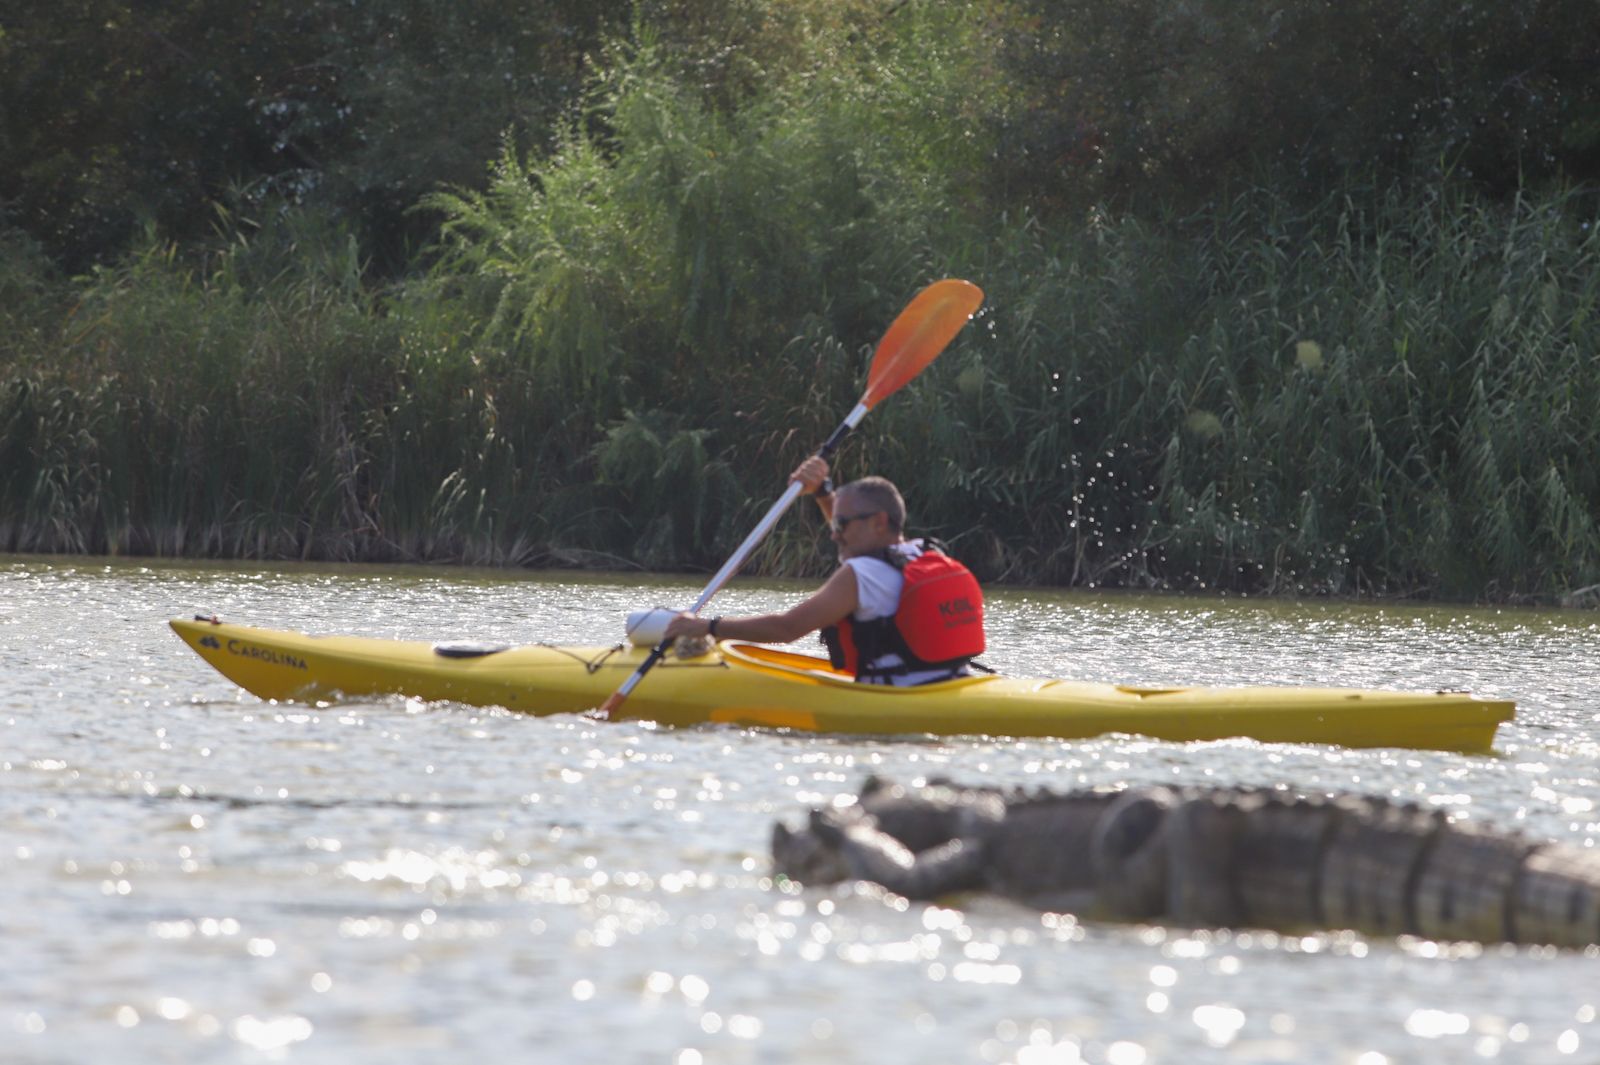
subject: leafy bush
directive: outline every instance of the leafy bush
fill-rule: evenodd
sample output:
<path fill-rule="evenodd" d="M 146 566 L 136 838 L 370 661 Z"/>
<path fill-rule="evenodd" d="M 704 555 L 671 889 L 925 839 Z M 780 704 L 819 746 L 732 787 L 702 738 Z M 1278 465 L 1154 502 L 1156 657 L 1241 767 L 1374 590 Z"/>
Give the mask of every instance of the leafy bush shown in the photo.
<path fill-rule="evenodd" d="M 1542 0 L 1512 5 L 1466 0 L 1406 0 L 1402 3 L 1317 1 L 1286 5 L 1215 0 L 1178 4 L 1157 0 L 1108 4 L 1085 0 L 1021 0 L 1007 58 L 1021 89 L 1021 102 L 1004 101 L 996 116 L 1006 129 L 1007 150 L 995 170 L 1005 189 L 1037 203 L 1084 203 L 1107 197 L 1200 202 L 1267 174 L 1286 189 L 1300 187 L 1308 204 L 1351 179 L 1417 177 L 1431 183 L 1444 173 L 1464 177 L 1499 196 L 1559 174 L 1571 180 L 1600 179 L 1600 81 L 1593 76 L 1600 45 L 1600 22 L 1586 0 Z"/>
<path fill-rule="evenodd" d="M 463 0 L 447 4 L 407 0 L 367 6 L 324 0 L 278 6 L 211 0 L 151 6 L 116 0 L 81 0 L 71 4 L 21 4 L 0 29 L 0 145 L 9 164 L 0 171 L 0 198 L 21 225 L 73 270 L 110 259 L 137 240 L 146 221 L 181 243 L 209 238 L 207 206 L 237 188 L 255 205 L 286 201 L 343 211 L 367 258 L 379 256 L 387 270 L 397 270 L 432 231 L 408 224 L 404 212 L 440 181 L 472 181 L 504 130 L 541 145 L 573 102 L 584 78 L 584 58 L 608 27 L 626 24 L 629 3 L 544 0 L 535 14 L 512 0 Z"/>
<path fill-rule="evenodd" d="M 914 78 L 909 69 L 880 72 L 877 89 L 816 78 L 784 83 L 729 116 L 672 78 L 657 52 L 648 46 L 615 65 L 599 87 L 591 132 L 571 131 L 548 160 L 503 154 L 487 191 L 458 190 L 427 201 L 445 216 L 446 249 L 433 282 L 461 293 L 484 321 L 483 341 L 514 353 L 569 403 L 609 422 L 637 402 L 697 410 L 714 429 L 729 429 L 774 406 L 791 410 L 796 396 L 772 392 L 780 367 L 796 355 L 787 342 L 804 330 L 862 345 L 875 338 L 899 306 L 933 270 L 935 244 L 963 224 L 925 164 L 907 157 L 910 146 L 883 131 L 900 120 L 882 108 L 882 94 L 903 97 Z M 788 379 L 810 392 L 818 371 L 807 367 Z"/>

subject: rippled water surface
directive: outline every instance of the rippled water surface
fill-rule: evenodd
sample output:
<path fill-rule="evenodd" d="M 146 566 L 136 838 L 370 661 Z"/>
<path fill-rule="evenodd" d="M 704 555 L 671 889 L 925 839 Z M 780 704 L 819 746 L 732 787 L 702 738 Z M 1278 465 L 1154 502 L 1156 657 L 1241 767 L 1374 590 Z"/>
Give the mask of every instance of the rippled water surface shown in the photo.
<path fill-rule="evenodd" d="M 693 599 L 692 581 L 434 569 L 195 566 L 0 557 L 0 1047 L 5 1062 L 763 1062 L 1348 1062 L 1600 1060 L 1595 994 L 1600 956 L 1332 936 L 1301 938 L 1080 924 L 989 899 L 952 911 L 842 889 L 786 894 L 765 879 L 772 822 L 853 792 L 866 773 L 1064 787 L 1152 782 L 1276 784 L 1388 794 L 1586 846 L 1600 836 L 1598 622 L 1588 613 L 997 591 L 991 598 L 991 663 L 1004 672 L 1129 681 L 1463 688 L 1515 698 L 1520 710 L 1489 756 L 1228 743 L 1169 744 L 1116 735 L 1091 741 L 823 737 L 721 727 L 675 730 L 383 699 L 313 708 L 266 704 L 237 690 L 178 642 L 163 622 L 198 610 L 261 626 L 404 637 L 614 643 L 627 609 Z M 723 591 L 718 612 L 759 612 L 792 602 L 804 586 L 747 583 Z"/>

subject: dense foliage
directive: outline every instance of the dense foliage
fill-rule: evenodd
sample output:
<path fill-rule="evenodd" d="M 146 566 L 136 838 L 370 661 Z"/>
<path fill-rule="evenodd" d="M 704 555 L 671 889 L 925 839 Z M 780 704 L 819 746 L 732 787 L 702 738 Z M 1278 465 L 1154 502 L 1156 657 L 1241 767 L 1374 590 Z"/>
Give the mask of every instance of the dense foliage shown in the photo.
<path fill-rule="evenodd" d="M 985 310 L 923 379 L 873 416 L 842 461 L 844 475 L 875 469 L 901 482 L 920 526 L 942 534 L 986 576 L 1033 582 L 1506 598 L 1600 583 L 1596 409 L 1600 404 L 1600 249 L 1593 194 L 1600 149 L 1600 24 L 1569 0 L 1507 8 L 1425 0 L 1362 6 L 915 0 L 733 0 L 518 4 L 299 5 L 293 13 L 199 1 L 148 11 L 84 0 L 0 22 L 0 147 L 19 164 L 0 179 L 0 549 L 672 567 L 716 565 L 858 393 L 870 345 L 918 286 L 938 276 L 969 276 L 989 292 Z M 815 572 L 828 556 L 813 524 L 790 519 L 758 562 L 769 572 Z"/>
<path fill-rule="evenodd" d="M 63 0 L 59 3 L 13 5 L 0 22 L 0 206 L 73 268 L 116 255 L 147 223 L 182 245 L 209 236 L 217 206 L 251 216 L 273 205 L 312 205 L 337 210 L 385 265 L 398 264 L 407 239 L 427 236 L 405 218 L 418 196 L 442 182 L 473 182 L 503 134 L 540 142 L 574 103 L 582 87 L 584 58 L 611 24 L 627 24 L 629 5 L 619 0 L 541 0 L 536 16 L 512 0 L 392 0 L 378 5 L 316 0 L 287 4 L 194 0 L 152 5 L 113 0 Z"/>
<path fill-rule="evenodd" d="M 1536 0 L 1512 5 L 1472 0 L 1309 0 L 1287 5 L 1256 0 L 1118 0 L 1016 0 L 1022 15 L 1003 52 L 1023 91 L 1022 106 L 1001 108 L 1009 166 L 998 170 L 1012 194 L 1051 193 L 1041 175 L 1056 174 L 1064 187 L 1088 186 L 1092 196 L 1136 196 L 1204 202 L 1230 183 L 1262 178 L 1313 197 L 1365 175 L 1426 185 L 1451 177 L 1501 196 L 1559 175 L 1578 180 L 1600 179 L 1600 78 L 1595 73 L 1600 37 L 1593 0 Z"/>

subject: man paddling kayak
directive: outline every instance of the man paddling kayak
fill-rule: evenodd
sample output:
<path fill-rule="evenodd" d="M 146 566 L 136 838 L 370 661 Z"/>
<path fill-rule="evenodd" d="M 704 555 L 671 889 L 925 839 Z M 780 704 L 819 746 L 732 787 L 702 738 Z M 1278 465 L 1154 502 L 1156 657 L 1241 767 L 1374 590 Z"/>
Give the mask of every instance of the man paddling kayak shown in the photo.
<path fill-rule="evenodd" d="M 753 616 L 704 618 L 685 612 L 673 618 L 664 632 L 667 638 L 706 636 L 766 643 L 791 642 L 820 629 L 834 666 L 867 683 L 909 686 L 970 675 L 969 662 L 984 650 L 981 590 L 969 570 L 925 540 L 907 540 L 903 533 L 906 515 L 903 498 L 893 484 L 882 477 L 865 477 L 831 492 L 827 461 L 815 456 L 802 463 L 789 478 L 817 500 L 838 548 L 841 566 L 818 591 L 785 612 Z"/>

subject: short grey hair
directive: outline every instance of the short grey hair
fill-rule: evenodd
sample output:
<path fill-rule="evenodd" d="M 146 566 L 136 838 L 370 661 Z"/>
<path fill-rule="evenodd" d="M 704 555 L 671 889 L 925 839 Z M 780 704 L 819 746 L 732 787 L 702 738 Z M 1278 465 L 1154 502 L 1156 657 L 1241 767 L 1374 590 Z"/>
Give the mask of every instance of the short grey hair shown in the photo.
<path fill-rule="evenodd" d="M 882 476 L 868 476 L 849 483 L 839 490 L 840 494 L 847 493 L 874 509 L 885 514 L 892 529 L 896 532 L 902 532 L 905 526 L 906 510 L 903 498 L 894 484 Z"/>

